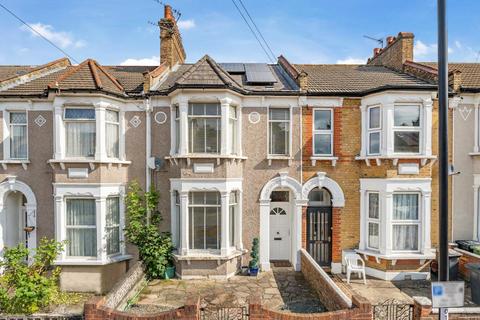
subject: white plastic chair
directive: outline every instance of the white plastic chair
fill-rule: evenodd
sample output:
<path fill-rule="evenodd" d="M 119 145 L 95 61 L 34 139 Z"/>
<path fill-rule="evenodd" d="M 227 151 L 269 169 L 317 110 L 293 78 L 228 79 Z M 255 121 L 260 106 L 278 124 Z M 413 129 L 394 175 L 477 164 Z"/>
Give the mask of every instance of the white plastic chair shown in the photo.
<path fill-rule="evenodd" d="M 353 253 L 345 255 L 345 260 L 347 268 L 346 274 L 347 272 L 347 283 L 350 283 L 351 273 L 355 273 L 357 274 L 359 278 L 363 276 L 364 284 L 366 285 L 365 263 L 362 258 L 357 254 Z M 360 264 L 358 263 L 360 260 Z"/>

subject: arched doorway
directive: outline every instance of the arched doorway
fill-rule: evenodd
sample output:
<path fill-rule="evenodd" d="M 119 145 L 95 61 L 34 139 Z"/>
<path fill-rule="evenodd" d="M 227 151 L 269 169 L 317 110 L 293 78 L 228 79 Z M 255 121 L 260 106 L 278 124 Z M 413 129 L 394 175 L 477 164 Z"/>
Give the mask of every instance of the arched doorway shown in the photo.
<path fill-rule="evenodd" d="M 290 190 L 275 190 L 271 192 L 270 215 L 270 239 L 269 237 L 270 245 L 270 261 L 291 261 L 291 230 L 292 224 L 291 220 L 292 214 L 292 207 L 290 203 Z"/>
<path fill-rule="evenodd" d="M 327 189 L 316 187 L 311 190 L 308 196 L 307 219 L 306 218 L 307 227 L 307 250 L 309 253 L 317 262 L 321 266 L 330 267 L 332 260 L 332 209 L 331 194 Z"/>
<path fill-rule="evenodd" d="M 0 253 L 3 253 L 4 247 L 14 247 L 21 243 L 30 249 L 36 248 L 36 199 L 30 187 L 24 183 L 16 180 L 16 177 L 8 177 L 6 181 L 0 183 Z"/>

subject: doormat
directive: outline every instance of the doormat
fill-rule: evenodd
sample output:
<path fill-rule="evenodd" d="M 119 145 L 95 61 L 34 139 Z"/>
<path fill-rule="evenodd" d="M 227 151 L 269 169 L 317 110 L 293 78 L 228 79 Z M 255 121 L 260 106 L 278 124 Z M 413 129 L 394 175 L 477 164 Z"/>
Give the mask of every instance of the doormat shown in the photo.
<path fill-rule="evenodd" d="M 271 263 L 273 266 L 274 267 L 290 267 L 292 266 L 290 262 L 287 260 L 274 260 L 276 261 L 271 261 Z"/>

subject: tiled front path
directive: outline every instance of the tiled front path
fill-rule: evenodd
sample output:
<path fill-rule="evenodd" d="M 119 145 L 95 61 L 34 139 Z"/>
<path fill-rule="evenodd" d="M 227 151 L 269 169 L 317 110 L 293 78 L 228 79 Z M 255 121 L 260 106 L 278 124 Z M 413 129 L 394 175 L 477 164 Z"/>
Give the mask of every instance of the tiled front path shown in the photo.
<path fill-rule="evenodd" d="M 227 280 L 172 280 L 152 281 L 141 293 L 137 304 L 131 308 L 131 312 L 147 314 L 153 312 L 177 308 L 183 305 L 187 296 L 192 294 L 201 297 L 202 307 L 211 306 L 246 306 L 251 295 L 261 295 L 264 306 L 273 310 L 279 310 L 308 313 L 323 312 L 324 309 L 317 297 L 300 272 L 294 272 L 291 267 L 275 267 L 272 272 L 261 273 L 258 277 L 235 276 Z"/>

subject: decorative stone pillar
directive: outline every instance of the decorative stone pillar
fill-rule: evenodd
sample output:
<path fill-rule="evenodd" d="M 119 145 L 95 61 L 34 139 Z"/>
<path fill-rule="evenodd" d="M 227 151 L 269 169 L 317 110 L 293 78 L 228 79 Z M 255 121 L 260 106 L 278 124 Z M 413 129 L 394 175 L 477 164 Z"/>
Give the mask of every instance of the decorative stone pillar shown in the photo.
<path fill-rule="evenodd" d="M 55 196 L 55 237 L 57 242 L 61 242 L 65 240 L 66 240 L 66 232 L 65 228 L 61 227 L 65 225 L 65 216 L 64 211 L 65 205 L 64 200 L 62 196 Z M 67 252 L 67 250 L 63 250 L 60 254 L 61 258 L 61 260 L 64 260 L 66 256 Z"/>
<path fill-rule="evenodd" d="M 29 249 L 35 249 L 37 244 L 37 239 L 36 212 L 36 205 L 27 203 L 25 206 L 26 214 L 26 226 L 29 227 L 33 227 L 32 231 L 27 233 L 28 250 Z"/>
<path fill-rule="evenodd" d="M 188 101 L 186 98 L 180 100 L 178 106 L 179 104 L 180 120 L 180 137 L 177 137 L 180 139 L 179 144 L 179 153 L 180 155 L 184 155 L 188 154 Z"/>
<path fill-rule="evenodd" d="M 106 226 L 106 197 L 99 197 L 95 199 L 96 205 L 96 218 L 97 228 L 96 232 L 97 240 L 97 258 L 102 261 L 106 261 L 107 257 L 106 245 L 107 245 L 106 241 L 106 237 L 103 236 L 104 231 Z"/>
<path fill-rule="evenodd" d="M 308 202 L 304 200 L 300 199 L 301 200 L 295 199 L 292 212 L 293 212 L 293 220 L 294 218 L 293 227 L 293 237 L 292 253 L 291 255 L 292 259 L 292 263 L 296 272 L 301 270 L 301 264 L 300 251 L 302 247 L 302 216 L 303 206 L 307 206 Z"/>
<path fill-rule="evenodd" d="M 243 196 L 243 192 L 239 190 L 237 192 L 238 201 L 237 206 L 237 212 L 235 212 L 235 219 L 236 217 L 235 226 L 235 236 L 234 234 L 235 239 L 234 240 L 236 249 L 241 250 L 243 250 Z"/>
<path fill-rule="evenodd" d="M 221 255 L 226 256 L 230 254 L 231 250 L 229 232 L 230 234 L 229 203 L 229 197 L 230 195 L 228 191 L 222 191 L 221 194 Z"/>
<path fill-rule="evenodd" d="M 382 132 L 381 147 L 381 154 L 385 154 L 390 155 L 394 153 L 394 136 L 393 132 L 394 118 L 394 103 L 388 103 L 383 106 L 382 126 L 383 128 Z"/>
<path fill-rule="evenodd" d="M 229 110 L 232 100 L 229 98 L 224 98 L 220 100 L 221 104 L 221 148 L 220 152 L 223 156 L 224 155 L 228 154 L 230 149 L 231 149 L 231 141 L 230 137 L 231 133 L 228 129 L 229 114 L 230 110 Z"/>
<path fill-rule="evenodd" d="M 270 215 L 269 217 L 270 209 L 270 200 L 260 200 L 260 260 L 260 266 L 262 271 L 270 271 L 270 255 L 269 249 L 270 230 L 269 222 Z"/>
<path fill-rule="evenodd" d="M 173 246 L 178 249 L 179 244 L 180 244 L 178 231 L 179 217 L 177 210 L 176 199 L 176 195 L 177 191 L 175 190 L 171 190 L 170 193 L 170 209 L 171 229 L 171 233 Z"/>
<path fill-rule="evenodd" d="M 367 193 L 364 189 L 361 189 L 360 192 L 360 236 L 359 249 L 361 250 L 365 250 L 366 248 L 367 238 L 368 228 L 367 223 L 368 209 L 366 205 L 366 201 Z"/>
<path fill-rule="evenodd" d="M 424 121 L 423 128 L 425 128 L 421 134 L 423 134 L 423 148 L 425 155 L 430 156 L 432 155 L 432 135 L 433 133 L 428 131 L 432 126 L 432 115 L 433 103 L 432 99 L 426 99 L 423 104 L 424 108 Z"/>
<path fill-rule="evenodd" d="M 390 192 L 388 192 L 383 195 L 385 196 L 380 195 L 380 200 L 381 202 L 383 198 L 385 203 L 383 205 L 380 203 L 380 208 L 384 207 L 384 211 L 380 211 L 381 222 L 380 224 L 383 231 L 381 237 L 382 241 L 380 243 L 380 251 L 387 255 L 391 254 L 393 247 L 392 238 L 391 233 L 392 223 L 393 201 L 393 194 Z"/>
<path fill-rule="evenodd" d="M 102 160 L 107 158 L 106 150 L 106 145 L 105 141 L 106 131 L 105 124 L 106 114 L 106 110 L 104 106 L 98 106 L 95 108 L 96 128 L 96 141 L 95 160 Z"/>
<path fill-rule="evenodd" d="M 189 236 L 188 229 L 189 231 L 188 210 L 188 192 L 182 191 L 180 194 L 180 204 L 181 226 L 181 230 L 180 245 L 178 251 L 180 255 L 188 255 L 188 250 L 189 248 L 188 244 L 189 240 Z"/>
<path fill-rule="evenodd" d="M 424 219 L 422 222 L 423 231 L 422 234 L 422 240 L 423 245 L 422 248 L 422 252 L 423 254 L 427 254 L 431 253 L 431 192 L 424 192 L 422 193 L 423 201 Z"/>
<path fill-rule="evenodd" d="M 54 121 L 53 125 L 54 131 L 54 137 L 55 139 L 54 144 L 55 148 L 54 153 L 54 159 L 61 159 L 65 158 L 65 128 L 63 120 L 63 108 L 57 105 L 54 109 Z"/>
<path fill-rule="evenodd" d="M 125 111 L 121 110 L 120 112 L 119 110 L 119 156 L 120 160 L 125 161 L 126 159 L 125 140 Z"/>
<path fill-rule="evenodd" d="M 364 157 L 367 155 L 368 151 L 367 140 L 367 136 L 366 138 L 368 128 L 367 119 L 367 106 L 365 105 L 360 105 L 361 115 L 361 149 L 360 156 Z"/>

